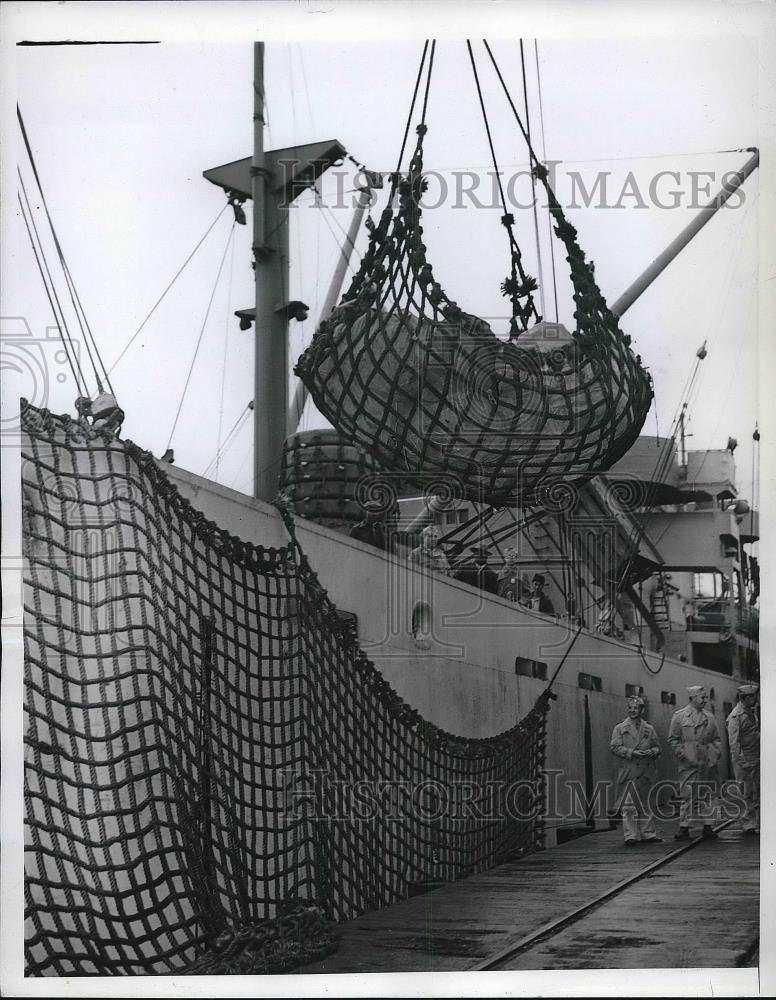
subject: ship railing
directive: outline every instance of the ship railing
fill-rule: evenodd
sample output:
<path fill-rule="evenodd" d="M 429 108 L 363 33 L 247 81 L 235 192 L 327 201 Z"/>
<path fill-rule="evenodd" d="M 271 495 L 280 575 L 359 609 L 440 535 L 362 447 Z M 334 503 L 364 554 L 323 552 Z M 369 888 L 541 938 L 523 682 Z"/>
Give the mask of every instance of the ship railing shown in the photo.
<path fill-rule="evenodd" d="M 730 632 L 732 626 L 730 613 L 727 609 L 723 610 L 718 605 L 707 609 L 697 609 L 695 614 L 687 618 L 687 631 L 702 632 Z M 735 631 L 738 635 L 757 641 L 759 633 L 759 613 L 757 609 L 746 607 L 738 607 L 735 617 Z"/>

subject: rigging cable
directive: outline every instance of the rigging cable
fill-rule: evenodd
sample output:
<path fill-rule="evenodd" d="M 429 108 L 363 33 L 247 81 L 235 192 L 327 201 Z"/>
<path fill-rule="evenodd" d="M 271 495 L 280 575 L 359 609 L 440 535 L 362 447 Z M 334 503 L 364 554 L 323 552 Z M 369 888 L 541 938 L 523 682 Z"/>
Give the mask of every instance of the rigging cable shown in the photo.
<path fill-rule="evenodd" d="M 232 240 L 229 275 L 227 289 L 227 301 L 225 318 L 224 341 L 224 347 L 220 388 L 219 415 L 217 437 L 217 448 L 215 470 L 215 481 L 218 482 L 218 475 L 222 450 L 222 443 L 221 438 L 223 422 L 225 385 L 229 339 L 229 333 L 231 314 L 231 307 L 234 265 L 235 247 L 236 241 Z"/>
<path fill-rule="evenodd" d="M 312 109 L 311 101 L 304 60 L 303 49 L 301 44 L 297 44 L 297 53 L 300 65 L 308 114 L 310 122 L 314 132 L 315 121 Z"/>
<path fill-rule="evenodd" d="M 346 256 L 344 245 L 349 244 L 351 251 L 355 251 L 355 244 L 330 208 L 322 201 L 317 206 L 338 246 L 342 255 Z M 334 231 L 325 213 L 328 213 L 330 217 L 342 234 L 344 239 L 344 244 L 341 244 L 339 238 Z M 356 273 L 353 267 L 348 261 L 348 265 L 353 273 Z"/>
<path fill-rule="evenodd" d="M 117 366 L 151 317 L 170 290 L 175 282 L 189 263 L 229 206 L 229 202 L 226 202 L 207 229 L 163 291 L 141 323 L 113 363 L 109 371 L 114 371 Z"/>
<path fill-rule="evenodd" d="M 546 148 L 541 79 L 538 50 L 538 41 L 534 39 L 535 62 L 539 111 L 542 148 L 542 160 L 545 164 L 547 157 Z M 547 212 L 547 218 L 551 261 L 555 322 L 559 322 L 556 270 L 554 252 L 554 242 L 552 230 L 552 218 Z"/>
<path fill-rule="evenodd" d="M 700 384 L 700 363 L 708 354 L 706 346 L 708 341 L 704 340 L 703 344 L 696 354 L 696 360 L 686 379 L 674 413 L 667 441 L 675 441 L 680 426 L 682 411 L 691 405 L 693 394 L 697 394 Z M 668 471 L 672 456 L 668 447 L 659 456 L 653 471 L 653 481 L 656 485 L 648 492 L 646 502 L 655 496 L 656 488 L 664 479 Z M 729 270 L 727 279 L 721 296 L 724 301 L 727 297 L 727 289 L 732 281 L 733 272 Z M 746 218 L 746 211 L 744 217 L 739 224 L 736 247 L 743 238 L 744 222 Z M 670 526 L 670 520 L 659 537 L 653 542 L 656 546 Z M 696 472 L 696 482 L 705 461 L 705 455 Z M 732 257 L 737 260 L 739 255 L 733 252 Z M 713 335 L 717 328 L 716 326 L 709 339 L 712 339 Z M 723 407 L 720 413 L 725 413 Z"/>
<path fill-rule="evenodd" d="M 111 393 L 115 395 L 107 371 L 100 355 L 61 246 L 49 209 L 20 108 L 17 103 L 17 117 L 25 148 L 40 196 L 68 291 L 71 302 L 94 373 L 98 391 L 103 392 L 102 378 L 97 366 L 98 361 L 104 379 Z M 43 245 L 38 236 L 41 250 L 43 253 Z M 21 181 L 21 171 L 19 175 Z"/>
<path fill-rule="evenodd" d="M 38 236 L 33 216 L 28 220 L 21 194 L 17 194 L 23 220 L 25 224 L 37 265 L 52 312 L 55 325 L 62 341 L 68 363 L 74 378 L 78 394 L 87 397 L 88 392 L 75 348 L 63 317 L 60 321 L 61 308 L 53 281 L 50 288 L 46 275 L 50 275 L 47 262 L 41 246 L 41 254 L 39 255 L 30 225 L 31 220 L 36 237 Z M 27 201 L 27 195 L 22 181 L 25 201 Z"/>
<path fill-rule="evenodd" d="M 696 361 L 686 380 L 673 417 L 669 439 L 675 441 L 681 418 L 681 412 L 685 407 L 690 408 L 693 401 L 693 394 L 697 395 L 700 385 L 700 363 L 708 354 L 706 345 L 712 341 L 721 324 L 716 324 L 710 334 L 696 354 Z M 747 200 L 747 206 L 739 223 L 735 243 L 735 248 L 730 257 L 737 262 L 741 259 L 738 249 L 743 241 L 744 228 L 751 202 Z M 656 464 L 653 477 L 659 472 L 658 481 L 662 481 L 668 470 L 671 458 L 670 452 L 667 448 Z M 727 301 L 729 289 L 732 283 L 735 271 L 729 268 L 724 284 L 720 286 L 717 301 L 723 304 Z M 693 485 L 697 481 L 706 459 L 706 454 L 697 468 Z M 655 542 L 657 544 L 671 525 L 670 521 Z M 720 410 L 717 427 L 725 411 L 725 405 Z M 735 371 L 741 356 L 742 345 L 740 345 Z M 720 306 L 714 313 L 721 315 Z M 729 382 L 732 387 L 733 378 Z M 744 327 L 749 330 L 749 324 Z"/>
<path fill-rule="evenodd" d="M 649 507 L 653 504 L 659 487 L 664 481 L 673 457 L 670 444 L 675 441 L 679 429 L 684 402 L 696 381 L 701 363 L 706 358 L 705 341 L 704 344 L 696 353 L 694 365 L 686 381 L 682 396 L 678 403 L 670 429 L 663 448 L 660 448 L 658 435 L 658 455 L 650 479 L 650 484 L 639 505 Z M 624 588 L 636 557 L 639 543 L 645 532 L 639 523 L 635 522 L 630 541 L 630 551 L 618 575 L 617 593 Z M 663 534 L 651 542 L 656 549 Z M 663 532 L 668 531 L 669 522 Z M 657 407 L 655 411 L 657 420 Z"/>
<path fill-rule="evenodd" d="M 238 416 L 222 443 L 219 449 L 210 461 L 201 474 L 202 478 L 207 478 L 220 460 L 233 445 L 237 437 L 253 408 L 253 401 L 250 401 L 243 409 Z"/>
<path fill-rule="evenodd" d="M 232 222 L 229 235 L 219 266 L 195 349 L 188 371 L 185 383 L 171 431 L 165 448 L 169 449 L 183 405 L 205 330 L 207 322 L 223 268 L 234 234 L 236 222 Z"/>

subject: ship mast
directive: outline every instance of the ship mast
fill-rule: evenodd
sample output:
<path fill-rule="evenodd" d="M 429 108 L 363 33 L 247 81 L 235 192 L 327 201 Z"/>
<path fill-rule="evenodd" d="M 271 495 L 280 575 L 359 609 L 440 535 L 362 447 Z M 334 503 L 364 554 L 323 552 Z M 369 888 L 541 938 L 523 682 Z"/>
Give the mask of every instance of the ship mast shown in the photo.
<path fill-rule="evenodd" d="M 264 43 L 258 41 L 254 46 L 254 71 L 253 152 L 251 168 L 251 188 L 253 204 L 253 255 L 255 274 L 254 442 L 254 496 L 270 501 L 276 492 L 283 445 L 288 404 L 288 311 L 282 307 L 288 300 L 289 250 L 289 222 L 287 201 L 268 196 L 268 177 L 264 148 Z"/>
<path fill-rule="evenodd" d="M 253 200 L 253 251 L 255 274 L 255 305 L 249 309 L 237 310 L 242 330 L 254 325 L 255 345 L 254 445 L 254 497 L 271 502 L 276 495 L 279 471 L 285 438 L 288 407 L 288 327 L 290 318 L 306 318 L 307 306 L 289 300 L 289 205 L 304 191 L 310 188 L 325 171 L 347 154 L 345 149 L 336 139 L 274 150 L 264 149 L 264 44 L 257 41 L 254 45 L 254 119 L 252 156 L 206 170 L 202 176 L 224 190 L 232 204 Z"/>

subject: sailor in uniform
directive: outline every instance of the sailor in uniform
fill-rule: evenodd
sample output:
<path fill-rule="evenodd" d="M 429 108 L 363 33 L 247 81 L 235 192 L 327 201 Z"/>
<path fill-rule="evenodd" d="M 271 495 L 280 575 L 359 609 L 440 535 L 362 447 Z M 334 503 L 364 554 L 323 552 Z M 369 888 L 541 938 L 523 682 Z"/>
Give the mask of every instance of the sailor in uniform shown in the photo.
<path fill-rule="evenodd" d="M 742 821 L 743 833 L 749 835 L 757 834 L 759 824 L 760 782 L 760 721 L 757 706 L 758 684 L 746 684 L 738 687 L 739 701 L 728 717 L 727 722 L 728 741 L 735 777 L 738 782 L 746 803 L 746 811 Z"/>
<path fill-rule="evenodd" d="M 507 548 L 504 553 L 505 563 L 498 577 L 498 595 L 507 600 L 516 603 L 527 603 L 527 597 L 524 585 L 520 576 L 519 553 L 516 548 Z"/>
<path fill-rule="evenodd" d="M 610 751 L 621 760 L 617 776 L 617 799 L 622 815 L 624 841 L 627 846 L 634 846 L 640 842 L 661 842 L 655 830 L 654 819 L 648 807 L 649 794 L 657 776 L 655 760 L 662 752 L 655 728 L 643 719 L 645 701 L 639 696 L 632 696 L 627 700 L 627 717 L 613 728 L 610 744 Z"/>
<path fill-rule="evenodd" d="M 551 600 L 544 592 L 545 582 L 545 575 L 537 573 L 532 577 L 532 591 L 528 603 L 533 610 L 546 614 L 551 615 L 555 614 L 554 606 Z"/>
<path fill-rule="evenodd" d="M 679 830 L 675 836 L 678 841 L 690 839 L 690 827 L 693 819 L 701 819 L 703 824 L 702 838 L 714 839 L 718 836 L 711 826 L 719 817 L 719 811 L 717 763 L 721 754 L 721 739 L 714 715 L 705 708 L 708 699 L 705 687 L 696 685 L 687 688 L 690 700 L 688 705 L 673 715 L 669 730 L 668 741 L 678 762 L 680 805 Z"/>
<path fill-rule="evenodd" d="M 441 531 L 439 527 L 433 524 L 425 527 L 422 531 L 420 537 L 421 544 L 410 551 L 410 561 L 424 568 L 429 569 L 446 576 L 450 575 L 450 564 L 444 551 L 438 543 L 441 536 Z"/>

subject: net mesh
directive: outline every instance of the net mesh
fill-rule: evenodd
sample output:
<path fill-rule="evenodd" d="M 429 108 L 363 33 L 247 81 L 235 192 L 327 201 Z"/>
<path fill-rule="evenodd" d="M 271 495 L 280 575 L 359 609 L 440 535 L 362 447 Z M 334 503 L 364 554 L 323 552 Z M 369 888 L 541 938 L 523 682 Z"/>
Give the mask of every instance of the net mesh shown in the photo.
<path fill-rule="evenodd" d="M 23 403 L 23 501 L 25 552 L 25 822 L 26 966 L 28 975 L 86 975 L 280 971 L 319 957 L 335 947 L 334 923 L 408 897 L 417 881 L 460 877 L 541 845 L 541 784 L 548 694 L 513 728 L 490 739 L 463 739 L 439 730 L 402 701 L 361 650 L 351 627 L 340 618 L 295 539 L 293 516 L 282 511 L 292 541 L 278 549 L 251 545 L 217 528 L 184 499 L 148 453 Z"/>
<path fill-rule="evenodd" d="M 652 399 L 650 380 L 606 304 L 576 239 L 576 229 L 566 220 L 541 167 L 538 174 L 546 189 L 555 232 L 566 248 L 574 294 L 576 330 L 563 341 L 534 335 L 545 331 L 542 323 L 508 342 L 498 338 L 485 321 L 463 311 L 441 288 L 427 259 L 422 227 L 423 141 L 427 126 L 419 125 L 417 143 L 407 175 L 397 180 L 378 224 L 370 223 L 370 241 L 359 269 L 337 308 L 320 326 L 296 368 L 319 409 L 345 437 L 363 446 L 381 467 L 399 472 L 453 473 L 463 482 L 469 498 L 495 504 L 524 503 L 564 479 L 579 479 L 607 469 L 629 449 L 639 434 Z M 524 324 L 533 313 L 534 280 L 514 275 L 504 286 Z"/>

